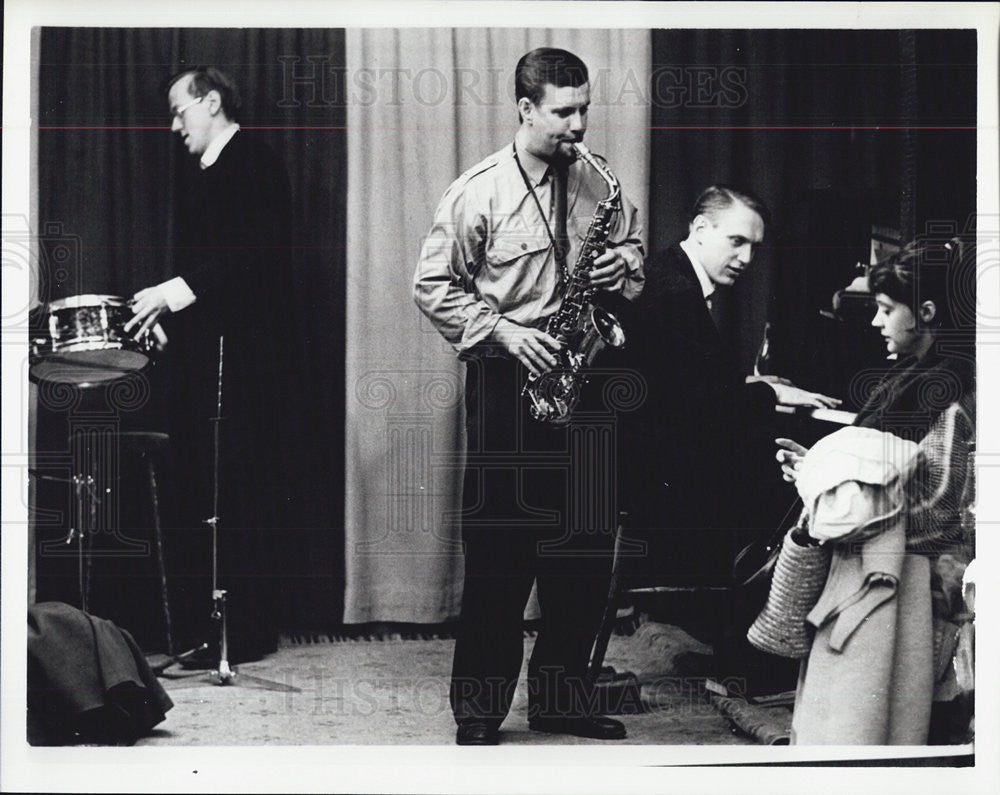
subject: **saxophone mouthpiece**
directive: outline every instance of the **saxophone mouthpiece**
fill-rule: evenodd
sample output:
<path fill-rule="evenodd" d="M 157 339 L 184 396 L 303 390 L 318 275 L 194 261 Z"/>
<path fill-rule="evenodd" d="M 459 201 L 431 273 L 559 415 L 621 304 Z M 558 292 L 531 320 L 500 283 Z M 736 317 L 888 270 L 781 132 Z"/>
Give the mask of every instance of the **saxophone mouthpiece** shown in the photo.
<path fill-rule="evenodd" d="M 581 141 L 572 143 L 571 147 L 578 157 L 588 163 L 592 161 L 593 157 L 587 146 Z"/>

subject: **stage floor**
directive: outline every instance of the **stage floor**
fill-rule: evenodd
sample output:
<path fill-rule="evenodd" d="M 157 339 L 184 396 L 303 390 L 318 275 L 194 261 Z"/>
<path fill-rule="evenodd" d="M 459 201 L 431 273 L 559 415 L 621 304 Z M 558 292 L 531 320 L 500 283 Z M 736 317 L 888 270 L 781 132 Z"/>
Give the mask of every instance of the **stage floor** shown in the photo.
<path fill-rule="evenodd" d="M 285 645 L 264 660 L 239 666 L 235 684 L 223 686 L 208 683 L 208 673 L 170 669 L 162 680 L 175 705 L 159 728 L 137 744 L 148 746 L 362 745 L 453 745 L 455 726 L 448 703 L 448 688 L 454 640 L 417 640 L 348 641 Z M 612 635 L 605 662 L 619 671 L 632 671 L 639 679 L 645 713 L 621 715 L 629 733 L 627 740 L 599 745 L 688 745 L 755 744 L 751 738 L 739 732 L 704 698 L 703 679 L 679 674 L 670 664 L 675 655 L 684 651 L 705 652 L 709 650 L 675 626 L 644 621 L 631 636 Z M 500 732 L 503 745 L 560 745 L 595 744 L 592 740 L 529 731 L 527 727 L 527 696 L 523 669 L 514 704 Z M 263 689 L 259 678 L 277 684 L 279 689 Z M 525 637 L 525 658 L 529 654 L 534 638 Z"/>

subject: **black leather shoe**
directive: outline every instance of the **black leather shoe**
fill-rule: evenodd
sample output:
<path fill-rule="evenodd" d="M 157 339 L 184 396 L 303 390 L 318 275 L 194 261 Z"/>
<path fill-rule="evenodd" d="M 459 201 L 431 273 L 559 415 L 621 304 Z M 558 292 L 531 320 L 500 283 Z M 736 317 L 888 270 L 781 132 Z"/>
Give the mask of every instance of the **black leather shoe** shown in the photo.
<path fill-rule="evenodd" d="M 499 742 L 499 730 L 486 723 L 480 722 L 469 722 L 458 725 L 456 736 L 456 745 L 497 745 Z"/>
<path fill-rule="evenodd" d="M 529 728 L 534 731 L 551 733 L 568 734 L 576 736 L 602 740 L 617 740 L 624 739 L 627 733 L 623 723 L 611 718 L 600 716 L 587 717 L 537 716 L 529 719 Z"/>

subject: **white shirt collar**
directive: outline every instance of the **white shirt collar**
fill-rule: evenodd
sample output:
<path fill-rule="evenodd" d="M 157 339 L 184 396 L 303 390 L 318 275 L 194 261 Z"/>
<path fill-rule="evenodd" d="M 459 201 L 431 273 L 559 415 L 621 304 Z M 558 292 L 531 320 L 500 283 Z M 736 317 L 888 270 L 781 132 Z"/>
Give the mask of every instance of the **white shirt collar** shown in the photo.
<path fill-rule="evenodd" d="M 693 266 L 697 278 L 702 289 L 703 294 L 706 300 L 710 300 L 716 289 L 716 285 L 711 280 L 707 272 L 696 255 L 696 250 L 693 244 L 686 239 L 681 241 L 679 245 L 689 258 Z"/>
<path fill-rule="evenodd" d="M 210 142 L 200 160 L 200 168 L 206 169 L 213 165 L 217 160 L 224 148 L 240 128 L 239 124 L 234 122 L 226 128 Z"/>

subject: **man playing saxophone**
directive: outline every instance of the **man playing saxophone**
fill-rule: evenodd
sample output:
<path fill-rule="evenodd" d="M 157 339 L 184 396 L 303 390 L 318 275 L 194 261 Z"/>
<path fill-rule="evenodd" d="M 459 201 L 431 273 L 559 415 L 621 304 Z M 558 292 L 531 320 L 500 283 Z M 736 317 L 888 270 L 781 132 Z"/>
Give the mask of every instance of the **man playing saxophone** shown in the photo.
<path fill-rule="evenodd" d="M 467 365 L 465 401 L 468 444 L 463 499 L 465 574 L 461 622 L 455 653 L 450 693 L 459 744 L 496 744 L 513 696 L 523 657 L 522 616 L 535 579 L 543 618 L 528 668 L 529 728 L 601 739 L 623 739 L 626 730 L 620 722 L 596 715 L 585 669 L 607 592 L 611 555 L 593 554 L 594 528 L 572 527 L 568 501 L 574 478 L 584 478 L 591 467 L 585 459 L 565 463 L 570 429 L 533 420 L 522 391 L 527 380 L 555 368 L 562 342 L 543 329 L 562 303 L 595 211 L 608 192 L 607 181 L 588 163 L 575 159 L 574 144 L 583 142 L 590 98 L 587 68 L 577 56 L 563 50 L 541 47 L 521 57 L 514 74 L 520 124 L 513 142 L 464 173 L 445 192 L 422 250 L 414 279 L 414 300 Z M 607 233 L 606 250 L 590 261 L 590 284 L 602 293 L 633 301 L 643 288 L 641 229 L 635 208 L 624 196 Z M 582 554 L 576 543 L 585 536 L 590 554 Z M 613 539 L 608 532 L 603 545 L 610 551 Z"/>

